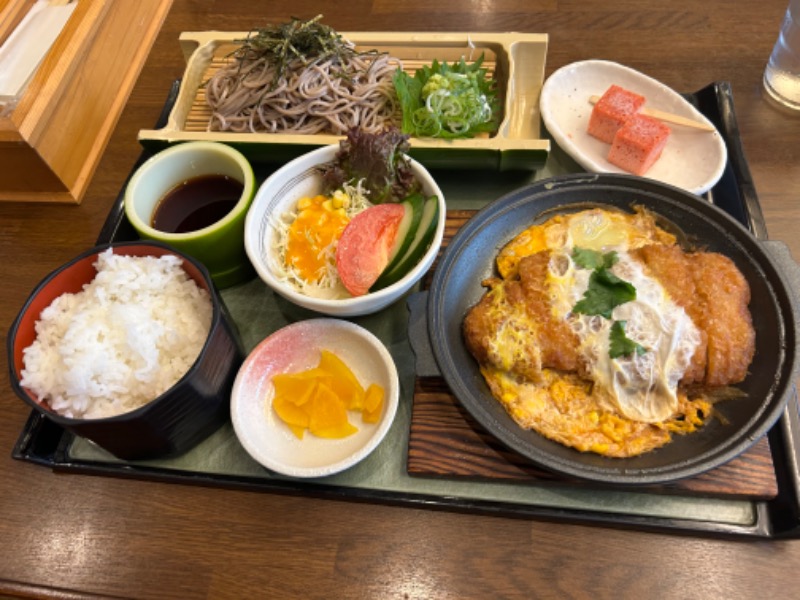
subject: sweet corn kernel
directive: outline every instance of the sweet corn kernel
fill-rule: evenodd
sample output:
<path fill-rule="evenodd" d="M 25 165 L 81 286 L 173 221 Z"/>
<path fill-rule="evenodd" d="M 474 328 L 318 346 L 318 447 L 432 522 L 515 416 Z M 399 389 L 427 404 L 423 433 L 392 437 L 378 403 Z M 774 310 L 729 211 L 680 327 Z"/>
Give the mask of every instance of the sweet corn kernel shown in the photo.
<path fill-rule="evenodd" d="M 348 208 L 350 204 L 350 198 L 348 194 L 341 190 L 336 190 L 331 198 L 334 208 Z"/>

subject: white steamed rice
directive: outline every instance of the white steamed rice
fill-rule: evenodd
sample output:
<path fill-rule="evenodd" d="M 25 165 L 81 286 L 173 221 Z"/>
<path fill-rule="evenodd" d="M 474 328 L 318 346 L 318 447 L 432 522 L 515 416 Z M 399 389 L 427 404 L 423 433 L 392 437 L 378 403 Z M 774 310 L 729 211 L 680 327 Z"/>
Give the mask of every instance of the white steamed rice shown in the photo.
<path fill-rule="evenodd" d="M 194 363 L 205 342 L 210 328 L 212 309 L 209 294 L 186 275 L 177 256 L 147 257 L 122 256 L 109 249 L 99 255 L 95 265 L 98 275 L 77 294 L 62 294 L 42 312 L 35 326 L 37 337 L 33 344 L 25 349 L 21 383 L 59 414 L 74 418 L 103 418 L 129 412 L 154 399 L 176 383 Z"/>

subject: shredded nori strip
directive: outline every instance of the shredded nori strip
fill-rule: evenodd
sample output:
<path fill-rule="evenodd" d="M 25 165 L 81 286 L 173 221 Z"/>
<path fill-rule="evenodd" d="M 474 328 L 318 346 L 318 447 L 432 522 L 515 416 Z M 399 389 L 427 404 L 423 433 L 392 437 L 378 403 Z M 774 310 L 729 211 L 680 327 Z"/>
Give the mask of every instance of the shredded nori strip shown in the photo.
<path fill-rule="evenodd" d="M 270 63 L 277 64 L 277 75 L 271 83 L 273 89 L 284 76 L 292 61 L 300 60 L 305 66 L 316 60 L 335 57 L 340 61 L 356 54 L 354 47 L 332 28 L 319 22 L 322 18 L 321 14 L 305 22 L 293 16 L 289 22 L 276 25 L 270 25 L 252 31 L 245 40 L 235 40 L 242 44 L 232 55 L 242 63 L 264 58 Z"/>

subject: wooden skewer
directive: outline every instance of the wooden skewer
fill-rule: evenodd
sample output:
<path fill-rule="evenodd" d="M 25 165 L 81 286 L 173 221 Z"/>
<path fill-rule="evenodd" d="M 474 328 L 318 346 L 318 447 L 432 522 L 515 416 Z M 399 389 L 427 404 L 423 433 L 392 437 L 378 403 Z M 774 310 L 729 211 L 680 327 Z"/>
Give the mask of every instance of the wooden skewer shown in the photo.
<path fill-rule="evenodd" d="M 641 113 L 666 122 L 693 128 L 705 131 L 715 131 L 715 128 L 709 124 L 666 112 L 654 109 L 645 108 L 641 109 Z M 601 97 L 597 95 L 590 96 L 590 103 L 595 104 Z"/>

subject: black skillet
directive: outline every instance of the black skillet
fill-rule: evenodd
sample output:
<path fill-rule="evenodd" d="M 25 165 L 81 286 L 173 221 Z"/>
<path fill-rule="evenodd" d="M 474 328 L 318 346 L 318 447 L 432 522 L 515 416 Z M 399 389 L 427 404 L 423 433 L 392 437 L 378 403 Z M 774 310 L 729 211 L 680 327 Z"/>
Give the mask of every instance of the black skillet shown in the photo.
<path fill-rule="evenodd" d="M 506 445 L 546 469 L 571 477 L 613 484 L 647 484 L 664 483 L 699 474 L 735 458 L 762 437 L 778 419 L 794 389 L 794 374 L 798 364 L 798 311 L 792 288 L 797 289 L 798 269 L 783 244 L 758 241 L 735 220 L 705 200 L 674 187 L 633 176 L 578 174 L 541 181 L 513 192 L 479 211 L 454 237 L 443 254 L 434 275 L 427 301 L 427 324 L 431 347 L 439 371 L 461 404 L 486 429 Z M 746 394 L 745 398 L 726 401 L 716 406 L 728 422 L 713 419 L 700 431 L 688 436 L 676 436 L 669 445 L 641 456 L 624 459 L 609 458 L 568 448 L 517 426 L 490 393 L 480 373 L 477 364 L 464 345 L 461 326 L 464 315 L 485 293 L 480 281 L 496 273 L 494 261 L 500 248 L 523 229 L 559 213 L 576 211 L 599 205 L 630 211 L 633 204 L 643 206 L 663 220 L 662 225 L 676 233 L 684 245 L 723 253 L 734 261 L 750 283 L 752 293 L 751 310 L 756 331 L 756 353 L 747 379 L 739 386 Z"/>

